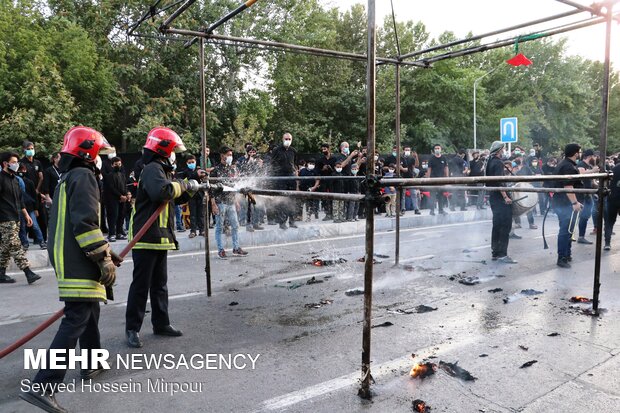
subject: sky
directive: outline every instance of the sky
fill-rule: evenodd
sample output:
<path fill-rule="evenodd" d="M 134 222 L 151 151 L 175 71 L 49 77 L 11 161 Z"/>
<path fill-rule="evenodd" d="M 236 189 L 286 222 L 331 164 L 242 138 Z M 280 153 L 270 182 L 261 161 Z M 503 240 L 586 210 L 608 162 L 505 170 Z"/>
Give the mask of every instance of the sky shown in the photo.
<path fill-rule="evenodd" d="M 392 0 L 397 21 L 422 21 L 433 38 L 446 30 L 454 32 L 457 38 L 462 39 L 470 32 L 477 35 L 573 10 L 572 7 L 554 0 L 445 0 L 441 1 L 421 0 Z M 567 48 L 568 53 L 582 56 L 592 60 L 603 60 L 605 44 L 605 24 L 577 30 L 561 35 L 568 38 Z M 520 34 L 525 34 L 537 29 L 554 27 L 558 25 L 588 18 L 589 14 L 584 12 L 565 19 L 548 22 L 542 25 L 502 34 L 483 40 L 483 42 Z M 620 67 L 620 41 L 617 24 L 613 23 L 612 28 L 611 59 L 616 67 Z M 354 4 L 359 3 L 367 7 L 367 0 L 320 0 L 326 5 L 338 8 L 342 11 L 346 11 Z M 390 0 L 376 0 L 377 24 L 381 23 L 386 15 L 391 15 Z M 582 4 L 587 5 L 592 3 L 586 0 L 576 0 Z M 615 10 L 620 12 L 620 5 L 617 5 Z"/>

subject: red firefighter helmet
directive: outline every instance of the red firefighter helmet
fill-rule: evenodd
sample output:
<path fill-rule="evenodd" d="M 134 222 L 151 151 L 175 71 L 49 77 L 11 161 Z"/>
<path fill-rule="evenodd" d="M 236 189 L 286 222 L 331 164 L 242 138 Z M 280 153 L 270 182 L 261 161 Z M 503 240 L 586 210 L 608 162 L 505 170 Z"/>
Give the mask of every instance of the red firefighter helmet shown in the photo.
<path fill-rule="evenodd" d="M 172 130 L 166 127 L 156 127 L 149 132 L 147 138 L 144 148 L 152 151 L 168 159 L 172 153 L 177 152 L 175 153 L 186 151 L 186 148 L 178 134 Z"/>
<path fill-rule="evenodd" d="M 98 154 L 104 154 L 113 153 L 114 149 L 102 134 L 96 130 L 85 126 L 76 126 L 68 130 L 65 134 L 61 153 L 69 154 L 83 159 L 93 163 Z"/>

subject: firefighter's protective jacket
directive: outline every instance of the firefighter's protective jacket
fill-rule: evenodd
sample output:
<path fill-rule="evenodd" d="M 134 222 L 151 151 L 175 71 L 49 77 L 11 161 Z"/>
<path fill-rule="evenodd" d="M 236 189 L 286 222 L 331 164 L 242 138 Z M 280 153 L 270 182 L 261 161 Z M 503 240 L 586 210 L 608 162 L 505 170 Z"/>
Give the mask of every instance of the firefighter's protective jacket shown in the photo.
<path fill-rule="evenodd" d="M 106 289 L 99 281 L 101 274 L 99 266 L 85 255 L 87 253 L 107 243 L 100 229 L 100 193 L 97 181 L 93 169 L 86 166 L 78 166 L 64 173 L 55 190 L 49 223 L 48 255 L 57 275 L 59 291 L 59 297 L 61 301 L 106 301 Z"/>
<path fill-rule="evenodd" d="M 173 199 L 179 203 L 186 202 L 190 196 L 183 192 L 180 184 L 172 180 L 172 169 L 157 158 L 146 164 L 140 176 L 136 195 L 136 199 L 130 221 L 129 240 L 144 226 L 146 222 L 162 203 L 166 202 L 167 206 L 163 209 L 158 218 L 149 228 L 141 239 L 135 244 L 134 249 L 158 250 L 178 250 L 178 244 L 173 230 L 174 208 Z"/>

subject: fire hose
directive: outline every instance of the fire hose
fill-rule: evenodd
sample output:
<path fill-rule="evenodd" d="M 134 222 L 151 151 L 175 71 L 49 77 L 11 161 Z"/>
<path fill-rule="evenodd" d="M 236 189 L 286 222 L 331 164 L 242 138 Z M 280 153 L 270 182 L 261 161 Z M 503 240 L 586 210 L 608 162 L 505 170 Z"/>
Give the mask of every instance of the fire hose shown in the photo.
<path fill-rule="evenodd" d="M 64 313 L 64 309 L 60 309 L 36 328 L 12 344 L 0 351 L 0 360 L 17 349 L 35 337 L 51 325 L 57 320 L 62 317 Z M 123 259 L 133 247 L 144 235 L 161 213 L 164 208 L 168 206 L 168 201 L 159 206 L 155 212 L 151 215 L 144 225 L 135 235 L 132 239 L 118 255 Z"/>

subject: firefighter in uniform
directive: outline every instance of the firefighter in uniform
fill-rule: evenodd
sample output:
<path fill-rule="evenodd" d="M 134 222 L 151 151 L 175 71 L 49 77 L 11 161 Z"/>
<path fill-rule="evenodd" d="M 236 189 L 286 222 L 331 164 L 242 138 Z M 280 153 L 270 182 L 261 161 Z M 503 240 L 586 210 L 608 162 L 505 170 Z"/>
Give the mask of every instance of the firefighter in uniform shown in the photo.
<path fill-rule="evenodd" d="M 100 195 L 95 173 L 94 161 L 98 154 L 112 149 L 102 134 L 91 128 L 80 126 L 71 129 L 65 134 L 60 163 L 61 179 L 55 190 L 49 225 L 48 253 L 56 274 L 60 300 L 65 302 L 64 315 L 50 349 L 74 349 L 79 340 L 81 350 L 101 349 L 98 324 L 100 308 L 98 303 L 107 300 L 106 288 L 111 288 L 116 278 L 116 268 L 122 260 L 112 252 L 99 227 L 99 215 Z M 53 394 L 36 392 L 32 389 L 19 395 L 22 399 L 48 412 L 66 412 L 58 403 Z M 62 383 L 66 374 L 66 369 L 40 369 L 32 383 L 47 384 Z M 92 366 L 89 359 L 89 366 L 82 366 L 81 375 L 82 379 L 92 379 L 104 370 L 99 366 Z"/>
<path fill-rule="evenodd" d="M 127 343 L 130 347 L 139 348 L 143 345 L 139 335 L 145 313 L 147 299 L 150 293 L 151 310 L 151 318 L 154 334 L 168 336 L 181 336 L 182 332 L 170 325 L 168 313 L 167 264 L 167 250 L 178 250 L 178 245 L 175 235 L 173 222 L 174 214 L 174 202 L 181 204 L 187 202 L 191 194 L 200 189 L 196 181 L 172 180 L 173 168 L 171 158 L 177 152 L 182 152 L 186 149 L 180 137 L 171 129 L 164 127 L 156 127 L 149 132 L 144 148 L 142 160 L 145 165 L 139 180 L 134 208 L 131 217 L 129 233 L 130 240 L 145 224 L 148 219 L 162 203 L 168 203 L 154 224 L 150 226 L 142 238 L 133 247 L 132 254 L 134 265 L 133 280 L 129 289 L 126 312 L 126 333 Z"/>

